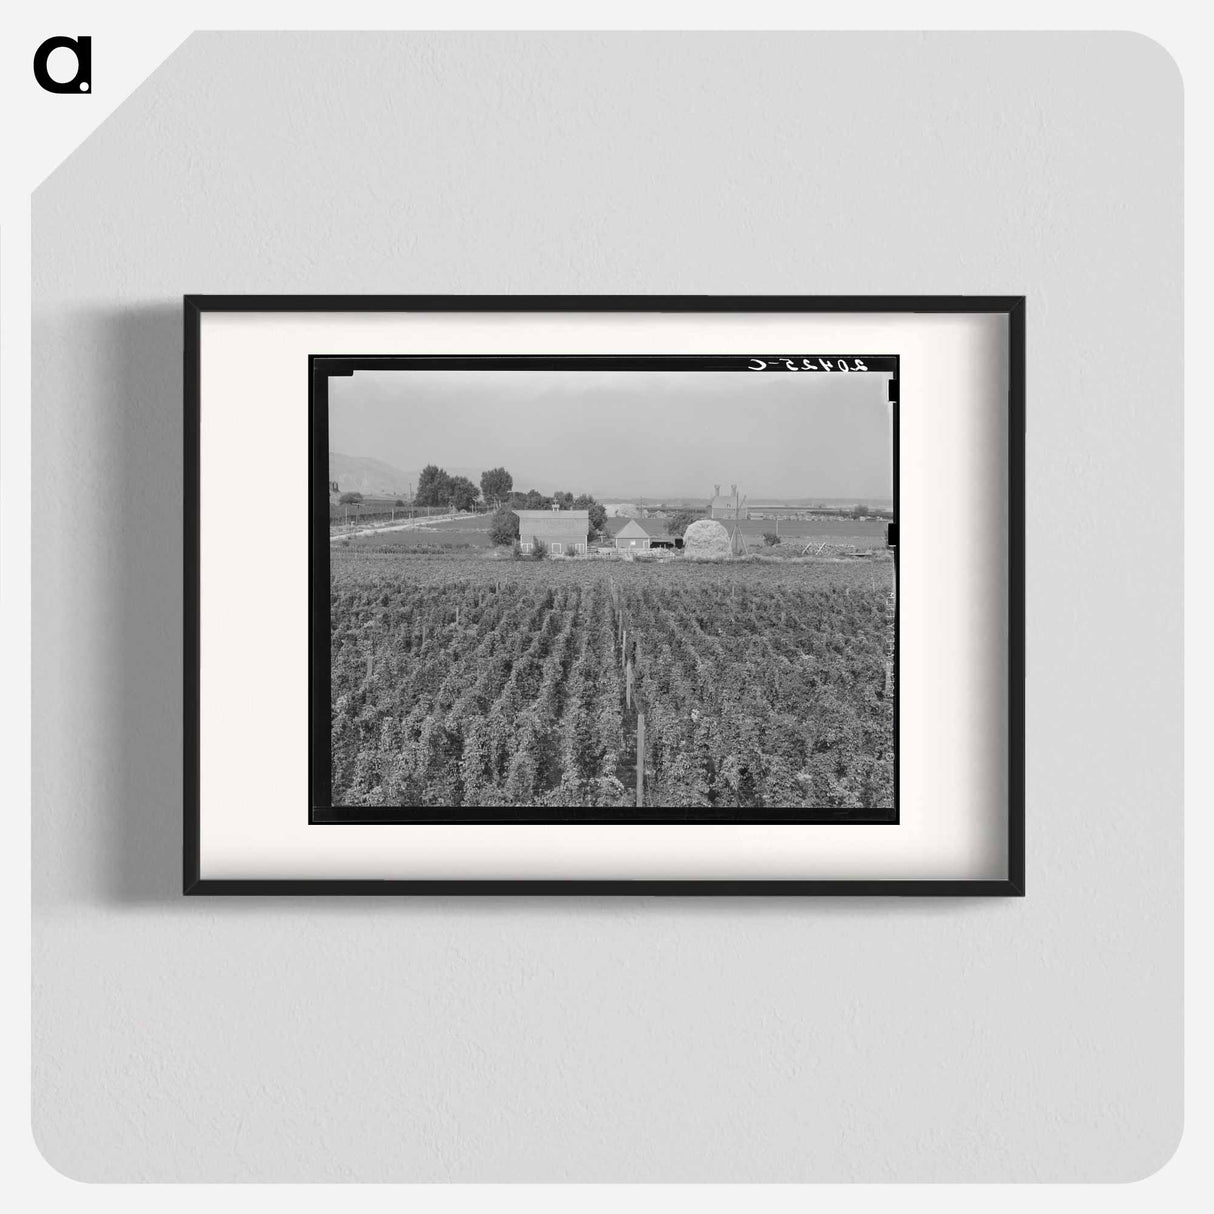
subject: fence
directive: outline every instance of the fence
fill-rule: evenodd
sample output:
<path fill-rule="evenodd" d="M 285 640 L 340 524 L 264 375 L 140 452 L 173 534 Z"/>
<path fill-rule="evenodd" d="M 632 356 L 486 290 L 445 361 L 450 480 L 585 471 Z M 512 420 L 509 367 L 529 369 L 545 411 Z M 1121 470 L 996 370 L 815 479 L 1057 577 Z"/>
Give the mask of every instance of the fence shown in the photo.
<path fill-rule="evenodd" d="M 408 521 L 412 519 L 433 517 L 455 513 L 449 506 L 393 506 L 378 502 L 366 502 L 345 504 L 329 502 L 330 524 L 356 525 L 366 522 Z M 472 511 L 462 512 L 469 514 L 489 513 L 488 508 L 477 506 Z"/>
<path fill-rule="evenodd" d="M 636 747 L 635 771 L 636 807 L 644 807 L 644 791 L 647 774 L 646 726 L 645 712 L 637 688 L 637 684 L 641 667 L 641 643 L 639 633 L 630 626 L 619 585 L 613 576 L 608 580 L 612 602 L 620 664 L 624 674 L 624 717 L 626 729 L 630 724 L 635 729 Z"/>

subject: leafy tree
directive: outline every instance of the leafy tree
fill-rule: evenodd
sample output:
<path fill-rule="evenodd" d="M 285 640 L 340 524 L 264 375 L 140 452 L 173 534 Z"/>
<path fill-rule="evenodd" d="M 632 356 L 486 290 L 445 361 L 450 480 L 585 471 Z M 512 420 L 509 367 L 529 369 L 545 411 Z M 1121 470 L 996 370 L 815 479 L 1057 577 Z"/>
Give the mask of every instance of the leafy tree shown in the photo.
<path fill-rule="evenodd" d="M 448 503 L 456 510 L 468 511 L 473 509 L 479 496 L 479 492 L 475 484 L 469 479 L 463 476 L 457 476 L 449 479 L 448 492 Z"/>
<path fill-rule="evenodd" d="M 507 510 L 497 510 L 491 518 L 489 532 L 491 542 L 495 545 L 505 546 L 512 544 L 519 538 L 519 521 L 517 515 Z"/>
<path fill-rule="evenodd" d="M 394 501 L 394 507 L 400 508 L 405 506 L 405 502 L 399 498 Z"/>
<path fill-rule="evenodd" d="M 677 537 L 683 536 L 688 526 L 703 516 L 698 512 L 684 509 L 673 513 L 667 523 L 667 528 L 670 534 Z"/>
<path fill-rule="evenodd" d="M 536 489 L 532 489 L 527 492 L 522 503 L 523 508 L 535 510 L 536 509 L 546 509 L 550 507 L 552 503 L 552 499 L 541 494 Z"/>
<path fill-rule="evenodd" d="M 864 517 L 870 513 L 868 506 L 863 503 L 858 503 L 852 509 L 851 514 L 854 519 L 859 519 Z"/>
<path fill-rule="evenodd" d="M 595 501 L 591 495 L 581 495 L 572 502 L 572 508 L 579 509 L 586 509 L 589 514 L 589 526 L 587 540 L 593 539 L 596 535 L 604 532 L 606 525 L 607 516 L 605 507 Z"/>
<path fill-rule="evenodd" d="M 419 476 L 415 504 L 423 506 L 445 506 L 450 503 L 452 479 L 445 470 L 432 464 L 425 467 Z"/>
<path fill-rule="evenodd" d="M 481 492 L 486 502 L 494 504 L 498 506 L 510 496 L 513 488 L 513 480 L 511 474 L 502 466 L 482 472 L 480 480 Z"/>
<path fill-rule="evenodd" d="M 363 494 L 353 491 L 349 491 L 341 494 L 339 499 L 339 503 L 345 505 L 360 504 L 363 500 Z"/>
<path fill-rule="evenodd" d="M 767 546 L 775 546 L 781 543 L 780 537 L 774 532 L 764 532 L 763 536 L 764 542 Z"/>

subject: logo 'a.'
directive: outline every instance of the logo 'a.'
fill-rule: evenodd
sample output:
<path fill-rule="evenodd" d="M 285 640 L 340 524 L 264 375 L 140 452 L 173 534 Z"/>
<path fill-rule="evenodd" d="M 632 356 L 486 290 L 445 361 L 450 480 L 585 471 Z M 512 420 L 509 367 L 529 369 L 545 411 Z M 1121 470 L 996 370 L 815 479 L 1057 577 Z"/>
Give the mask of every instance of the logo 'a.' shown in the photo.
<path fill-rule="evenodd" d="M 46 91 L 59 94 L 86 93 L 91 92 L 91 36 L 79 36 L 74 39 L 62 35 L 46 39 L 36 50 L 33 60 L 33 71 L 38 84 Z M 52 52 L 60 48 L 72 51 L 77 61 L 77 72 L 71 80 L 60 82 L 52 78 L 47 70 L 47 63 Z"/>

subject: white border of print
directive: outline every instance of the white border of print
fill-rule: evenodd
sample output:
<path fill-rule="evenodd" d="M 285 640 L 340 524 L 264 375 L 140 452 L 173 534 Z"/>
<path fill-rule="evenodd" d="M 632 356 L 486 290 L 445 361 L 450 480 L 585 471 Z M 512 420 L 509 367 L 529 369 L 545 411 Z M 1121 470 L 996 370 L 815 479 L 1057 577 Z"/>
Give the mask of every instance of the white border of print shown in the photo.
<path fill-rule="evenodd" d="M 1007 322 L 1003 314 L 214 313 L 204 312 L 201 323 L 200 548 L 200 878 L 205 879 L 999 880 L 1007 872 Z M 503 824 L 308 825 L 308 723 L 308 356 L 314 354 L 743 354 L 770 350 L 891 353 L 900 355 L 900 822 L 899 826 L 795 824 Z M 231 486 L 262 482 L 267 452 L 284 472 L 274 489 L 283 507 L 280 525 L 251 537 L 245 504 Z"/>

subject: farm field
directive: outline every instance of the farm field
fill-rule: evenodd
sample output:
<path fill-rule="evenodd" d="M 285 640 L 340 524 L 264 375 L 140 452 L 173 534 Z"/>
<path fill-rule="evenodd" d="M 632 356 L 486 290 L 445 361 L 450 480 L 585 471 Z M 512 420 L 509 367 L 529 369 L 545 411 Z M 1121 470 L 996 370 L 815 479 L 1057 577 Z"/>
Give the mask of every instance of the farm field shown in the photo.
<path fill-rule="evenodd" d="M 416 528 L 349 537 L 348 547 L 369 548 L 430 549 L 437 546 L 447 548 L 489 548 L 489 516 L 476 515 Z M 885 522 L 873 520 L 813 519 L 802 521 L 781 521 L 778 528 L 784 547 L 801 546 L 810 541 L 826 541 L 863 548 L 885 546 Z M 776 530 L 775 523 L 767 520 L 743 520 L 737 524 L 748 540 L 753 539 L 762 548 L 764 532 Z M 630 520 L 616 517 L 608 519 L 607 534 L 611 538 Z M 726 524 L 731 531 L 736 524 L 731 521 Z"/>
<path fill-rule="evenodd" d="M 354 536 L 343 542 L 350 547 L 367 548 L 426 549 L 434 546 L 456 548 L 489 548 L 489 518 L 484 515 L 472 515 L 440 523 L 431 524 L 403 530 L 384 531 L 369 535 Z"/>
<path fill-rule="evenodd" d="M 384 550 L 385 534 L 374 551 L 338 545 L 331 554 L 332 784 L 336 805 L 621 808 L 636 806 L 637 707 L 645 712 L 644 804 L 691 812 L 814 808 L 842 818 L 859 810 L 893 813 L 893 700 L 886 679 L 886 648 L 892 633 L 893 560 L 702 564 L 494 560 L 488 553 L 430 556 Z"/>
<path fill-rule="evenodd" d="M 838 537 L 853 542 L 863 539 L 876 538 L 884 542 L 887 523 L 883 520 L 867 519 L 857 520 L 842 518 L 815 518 L 806 520 L 778 520 L 754 519 L 741 520 L 735 524 L 732 520 L 720 520 L 729 528 L 739 527 L 747 537 L 761 537 L 767 531 L 777 532 L 782 539 Z"/>

